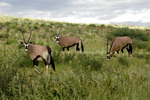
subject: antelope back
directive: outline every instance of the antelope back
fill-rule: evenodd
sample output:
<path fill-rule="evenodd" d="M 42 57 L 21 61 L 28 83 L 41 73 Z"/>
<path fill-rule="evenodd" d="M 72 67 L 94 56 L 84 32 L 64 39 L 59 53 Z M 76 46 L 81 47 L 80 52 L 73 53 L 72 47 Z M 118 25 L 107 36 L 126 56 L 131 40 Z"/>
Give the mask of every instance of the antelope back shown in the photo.
<path fill-rule="evenodd" d="M 77 37 L 72 37 L 63 36 L 59 37 L 59 43 L 62 47 L 66 47 L 71 46 L 75 44 L 80 42 L 81 40 L 81 39 Z"/>
<path fill-rule="evenodd" d="M 47 47 L 45 46 L 35 45 L 31 44 L 29 47 L 28 52 L 27 52 L 31 59 L 33 60 L 38 56 L 40 56 L 46 60 L 49 54 L 48 53 Z"/>

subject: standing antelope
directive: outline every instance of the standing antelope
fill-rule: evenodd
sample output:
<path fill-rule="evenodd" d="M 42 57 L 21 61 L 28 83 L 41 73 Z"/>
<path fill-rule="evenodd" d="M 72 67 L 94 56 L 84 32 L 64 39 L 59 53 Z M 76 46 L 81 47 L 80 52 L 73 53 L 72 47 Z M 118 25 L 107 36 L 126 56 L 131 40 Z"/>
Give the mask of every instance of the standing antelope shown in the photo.
<path fill-rule="evenodd" d="M 33 43 L 28 41 L 30 41 L 30 38 L 33 30 L 31 30 L 31 32 L 27 42 L 25 40 L 23 33 L 22 34 L 24 42 L 21 42 L 21 44 L 24 44 L 25 48 L 25 50 L 30 57 L 33 62 L 35 66 L 35 71 L 38 66 L 38 62 L 40 61 L 44 61 L 44 63 L 46 66 L 46 72 L 47 74 L 49 69 L 50 71 L 50 63 L 52 67 L 55 72 L 55 66 L 52 56 L 52 51 L 50 47 L 48 46 L 44 46 L 31 44 Z"/>
<path fill-rule="evenodd" d="M 126 36 L 123 37 L 115 37 L 111 45 L 109 52 L 108 51 L 108 47 L 107 45 L 107 50 L 108 54 L 107 52 L 107 59 L 111 59 L 109 58 L 112 57 L 112 56 L 117 50 L 118 55 L 119 54 L 119 50 L 121 50 L 123 54 L 123 49 L 126 48 L 128 52 L 130 58 L 130 54 L 132 54 L 132 48 L 131 43 L 132 41 L 130 37 Z"/>
<path fill-rule="evenodd" d="M 69 52 L 69 48 L 76 45 L 76 51 L 80 51 L 79 44 L 81 44 L 82 53 L 84 51 L 84 47 L 82 41 L 79 37 L 70 37 L 64 36 L 60 36 L 60 32 L 62 28 L 61 26 L 58 36 L 56 32 L 56 27 L 55 29 L 56 37 L 55 35 L 57 43 L 60 44 L 61 48 L 62 46 L 63 52 L 66 47 Z"/>

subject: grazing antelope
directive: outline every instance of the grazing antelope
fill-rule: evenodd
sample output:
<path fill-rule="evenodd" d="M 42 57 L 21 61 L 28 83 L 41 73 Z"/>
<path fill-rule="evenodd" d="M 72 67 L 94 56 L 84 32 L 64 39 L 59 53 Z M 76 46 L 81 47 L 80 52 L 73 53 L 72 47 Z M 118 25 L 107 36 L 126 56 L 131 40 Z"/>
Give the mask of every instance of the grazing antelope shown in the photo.
<path fill-rule="evenodd" d="M 60 43 L 61 48 L 62 46 L 63 52 L 66 47 L 69 52 L 69 48 L 76 45 L 76 51 L 80 51 L 79 44 L 81 44 L 82 53 L 84 51 L 84 47 L 82 41 L 79 37 L 70 37 L 64 36 L 60 36 L 60 32 L 62 28 L 61 26 L 58 36 L 56 32 L 56 27 L 55 29 L 56 37 L 55 35 L 56 39 L 56 41 L 59 45 Z"/>
<path fill-rule="evenodd" d="M 131 44 L 132 40 L 131 41 L 130 37 L 126 36 L 123 37 L 115 37 L 111 45 L 109 52 L 108 51 L 108 43 L 107 46 L 107 59 L 111 59 L 109 58 L 113 56 L 112 55 L 116 52 L 119 54 L 119 50 L 121 50 L 123 54 L 123 49 L 126 48 L 128 52 L 130 58 L 130 54 L 132 54 L 132 48 Z"/>
<path fill-rule="evenodd" d="M 55 72 L 55 66 L 52 56 L 52 51 L 50 47 L 48 46 L 44 46 L 31 44 L 33 43 L 28 41 L 30 41 L 30 38 L 33 30 L 31 30 L 31 32 L 27 42 L 25 40 L 23 33 L 22 34 L 24 42 L 21 42 L 21 44 L 24 44 L 25 48 L 25 50 L 30 57 L 33 62 L 35 66 L 35 70 L 38 71 L 36 69 L 38 66 L 38 62 L 40 61 L 44 61 L 44 63 L 46 66 L 46 72 L 47 74 L 49 69 L 50 71 L 50 64 Z"/>

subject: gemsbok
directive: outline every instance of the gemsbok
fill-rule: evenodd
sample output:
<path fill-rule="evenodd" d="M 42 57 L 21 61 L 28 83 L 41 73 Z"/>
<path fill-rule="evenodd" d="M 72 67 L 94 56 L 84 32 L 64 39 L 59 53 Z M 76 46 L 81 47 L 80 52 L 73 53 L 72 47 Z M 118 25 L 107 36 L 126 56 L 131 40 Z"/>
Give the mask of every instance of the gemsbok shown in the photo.
<path fill-rule="evenodd" d="M 109 51 L 108 53 L 108 43 L 107 46 L 107 59 L 111 59 L 109 58 L 112 57 L 112 56 L 116 51 L 119 55 L 119 50 L 123 51 L 121 52 L 124 53 L 123 50 L 125 47 L 127 49 L 129 57 L 130 57 L 130 56 L 132 53 L 132 44 L 131 46 L 132 41 L 130 37 L 126 36 L 122 37 L 116 37 L 114 38 Z"/>
<path fill-rule="evenodd" d="M 56 27 L 55 30 L 56 37 L 55 35 L 56 39 L 56 43 L 57 41 L 58 45 L 59 43 L 62 48 L 64 53 L 64 51 L 66 47 L 69 52 L 69 48 L 76 45 L 76 51 L 80 51 L 79 44 L 81 44 L 81 48 L 83 53 L 84 51 L 84 47 L 82 41 L 79 37 L 70 37 L 64 36 L 60 36 L 60 32 L 62 28 L 61 26 L 59 33 L 58 35 L 56 32 Z"/>
<path fill-rule="evenodd" d="M 29 42 L 30 40 L 31 35 L 33 30 L 31 30 L 31 32 L 27 42 L 26 42 L 22 31 L 23 41 L 25 41 L 20 43 L 23 44 L 24 44 L 25 48 L 25 50 L 30 57 L 33 62 L 35 67 L 35 71 L 36 71 L 40 72 L 37 70 L 38 64 L 39 61 L 43 61 L 46 67 L 46 72 L 47 74 L 49 70 L 50 72 L 50 64 L 55 72 L 55 66 L 52 56 L 52 51 L 50 47 L 48 46 L 44 46 L 32 44 L 32 42 Z"/>

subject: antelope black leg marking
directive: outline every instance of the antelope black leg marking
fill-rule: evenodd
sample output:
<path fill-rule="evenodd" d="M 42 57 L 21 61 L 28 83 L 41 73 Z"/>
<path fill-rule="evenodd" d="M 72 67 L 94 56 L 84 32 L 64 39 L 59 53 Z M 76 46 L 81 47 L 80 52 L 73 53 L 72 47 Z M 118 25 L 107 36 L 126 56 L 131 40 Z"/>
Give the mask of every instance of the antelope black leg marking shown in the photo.
<path fill-rule="evenodd" d="M 37 61 L 36 64 L 38 66 L 39 61 Z"/>
<path fill-rule="evenodd" d="M 36 59 L 33 60 L 34 65 L 38 66 L 38 63 Z"/>
<path fill-rule="evenodd" d="M 119 55 L 119 50 L 117 52 Z"/>
<path fill-rule="evenodd" d="M 48 65 L 45 59 L 43 59 L 45 65 Z"/>
<path fill-rule="evenodd" d="M 47 65 L 47 61 L 42 57 L 39 55 L 33 60 L 34 65 L 38 66 L 38 62 L 40 61 L 36 60 L 41 57 L 43 60 L 45 65 Z"/>
<path fill-rule="evenodd" d="M 129 58 L 130 56 L 130 49 L 126 48 L 128 52 Z"/>
<path fill-rule="evenodd" d="M 124 53 L 123 49 L 121 49 L 121 52 Z"/>
<path fill-rule="evenodd" d="M 132 54 L 132 46 L 133 45 L 129 44 L 130 54 Z"/>
<path fill-rule="evenodd" d="M 69 47 L 67 47 L 68 52 L 69 51 Z"/>
<path fill-rule="evenodd" d="M 63 49 L 64 52 L 65 47 L 61 48 Z"/>
<path fill-rule="evenodd" d="M 79 47 L 79 43 L 77 43 L 76 46 L 76 51 L 80 51 Z"/>
<path fill-rule="evenodd" d="M 126 48 L 129 54 L 130 50 L 130 49 Z"/>

